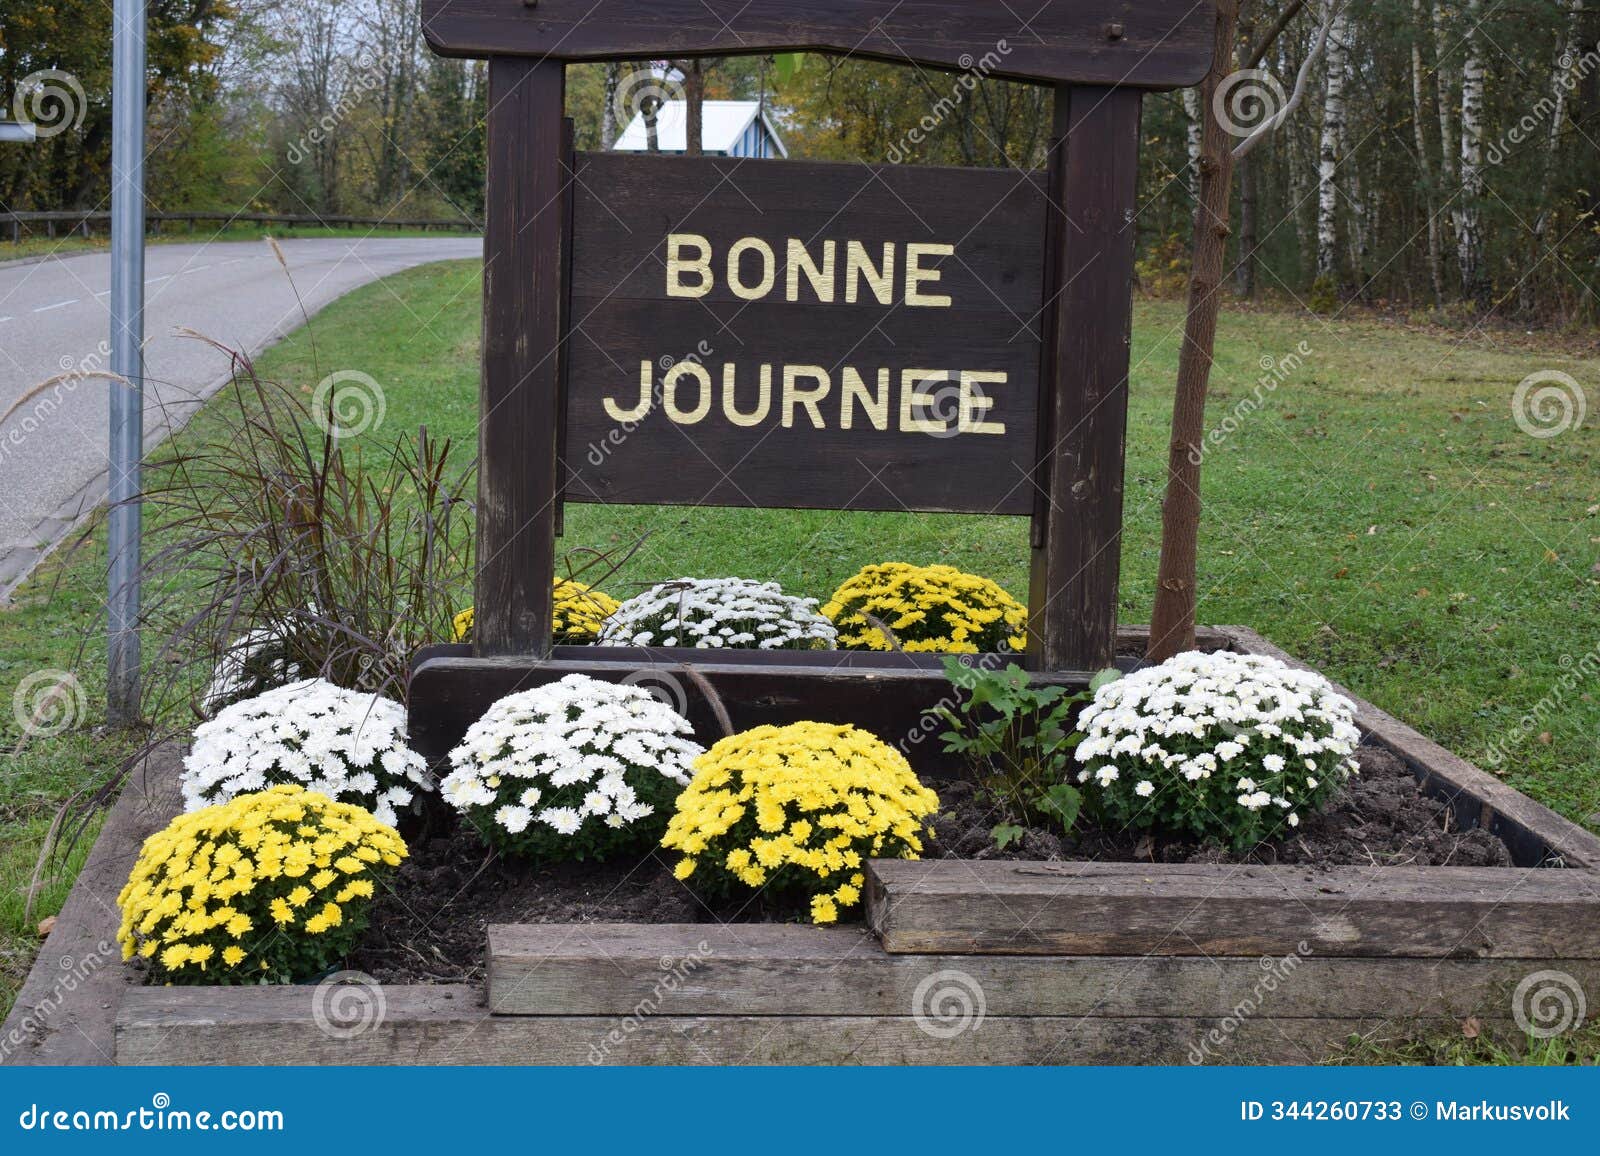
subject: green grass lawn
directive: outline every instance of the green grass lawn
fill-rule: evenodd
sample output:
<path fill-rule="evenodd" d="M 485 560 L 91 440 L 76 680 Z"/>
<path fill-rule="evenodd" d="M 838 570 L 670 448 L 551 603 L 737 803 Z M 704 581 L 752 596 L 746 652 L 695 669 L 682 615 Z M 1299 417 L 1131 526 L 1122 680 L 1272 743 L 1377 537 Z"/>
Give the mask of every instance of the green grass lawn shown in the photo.
<path fill-rule="evenodd" d="M 1200 575 L 1200 620 L 1248 624 L 1459 753 L 1478 760 L 1501 748 L 1505 781 L 1580 822 L 1600 808 L 1600 686 L 1578 673 L 1600 660 L 1600 359 L 1543 348 L 1535 339 L 1452 335 L 1372 321 L 1329 320 L 1288 312 L 1228 312 L 1220 330 L 1210 412 L 1216 427 L 1256 393 L 1265 360 L 1302 362 L 1208 455 Z M 949 561 L 1026 594 L 1026 525 L 1013 518 L 569 506 L 563 548 L 614 547 L 651 535 L 626 572 L 607 584 L 618 594 L 667 577 L 734 574 L 779 580 L 791 592 L 823 597 L 863 563 Z M 314 322 L 315 347 L 302 330 L 259 360 L 263 375 L 306 390 L 333 369 L 361 369 L 386 389 L 385 436 L 427 425 L 432 435 L 474 444 L 481 286 L 476 262 L 424 266 L 362 289 L 326 309 Z M 121 747 L 83 732 L 35 743 L 6 761 L 0 784 L 0 965 L 0 1008 L 6 1004 L 37 939 L 9 895 L 26 885 L 40 837 L 59 801 L 114 766 Z M 1136 307 L 1121 619 L 1148 621 L 1156 565 L 1165 447 L 1182 320 L 1179 304 L 1151 301 Z M 98 536 L 70 561 L 41 572 L 0 616 L 0 691 L 41 667 L 77 671 L 88 692 L 87 719 L 102 712 L 101 644 L 95 637 L 104 559 Z M 1597 410 L 1584 426 L 1545 440 L 1528 436 L 1513 422 L 1512 391 L 1529 373 L 1559 369 L 1586 385 Z M 59 879 L 35 905 L 35 921 L 65 894 Z M 202 437 L 217 419 L 203 412 L 184 437 Z"/>

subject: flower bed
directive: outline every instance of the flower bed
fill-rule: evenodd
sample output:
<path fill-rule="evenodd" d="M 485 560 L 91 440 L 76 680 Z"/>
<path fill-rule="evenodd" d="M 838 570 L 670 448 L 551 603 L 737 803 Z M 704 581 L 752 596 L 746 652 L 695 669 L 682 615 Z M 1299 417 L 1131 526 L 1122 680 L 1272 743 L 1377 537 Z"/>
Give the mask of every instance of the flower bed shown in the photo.
<path fill-rule="evenodd" d="M 486 864 L 482 845 L 466 832 L 417 842 L 345 964 L 369 977 L 347 995 L 379 1011 L 367 1022 L 329 1027 L 330 988 L 135 987 L 113 966 L 83 989 L 96 1002 L 73 1019 L 92 1039 L 96 1015 L 118 1017 L 115 1039 L 105 1019 L 98 1044 L 123 1062 L 491 1063 L 506 1062 L 1310 1062 L 1354 1033 L 1480 1018 L 1483 1031 L 1515 1031 L 1513 995 L 1526 977 L 1554 971 L 1592 992 L 1600 977 L 1600 841 L 1358 701 L 1364 775 L 1340 807 L 1307 819 L 1275 848 L 1281 867 L 1173 836 L 1108 842 L 1088 826 L 1075 832 L 1076 846 L 1031 846 L 1039 830 L 990 861 L 871 863 L 866 873 L 865 926 L 796 926 L 794 909 L 732 895 L 707 901 L 671 877 L 675 859 L 663 853 L 642 873 L 637 862 Z M 56 929 L 63 941 L 115 936 L 91 890 L 127 873 L 124 830 L 132 819 L 152 830 L 151 806 L 177 812 L 176 766 L 167 764 L 164 803 L 131 791 L 117 809 Z M 944 797 L 929 854 L 990 854 L 961 845 L 964 783 L 934 781 Z M 19 1055 L 59 1059 L 65 1035 L 42 1034 Z M 25 989 L 18 1016 L 57 978 L 40 972 Z M 1234 647 L 1271 649 L 1249 631 L 1229 630 Z M 1361 857 L 1397 828 L 1378 864 Z"/>

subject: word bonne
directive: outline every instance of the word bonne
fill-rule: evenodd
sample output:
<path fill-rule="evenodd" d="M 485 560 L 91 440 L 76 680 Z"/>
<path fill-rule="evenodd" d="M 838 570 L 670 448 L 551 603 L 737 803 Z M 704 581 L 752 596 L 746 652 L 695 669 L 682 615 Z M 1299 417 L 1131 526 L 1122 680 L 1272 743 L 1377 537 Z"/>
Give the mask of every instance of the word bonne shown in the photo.
<path fill-rule="evenodd" d="M 995 402 L 983 387 L 1007 382 L 1007 372 L 909 367 L 841 368 L 836 372 L 817 364 L 758 365 L 752 385 L 745 375 L 743 404 L 739 396 L 741 372 L 731 361 L 720 366 L 720 394 L 712 372 L 697 359 L 676 362 L 655 387 L 653 361 L 641 358 L 637 399 L 604 398 L 607 417 L 624 425 L 640 422 L 658 405 L 669 421 L 686 427 L 699 424 L 715 412 L 734 427 L 751 428 L 776 419 L 785 429 L 807 422 L 810 428 L 865 429 L 906 433 L 1004 435 L 1007 426 L 988 415 Z M 791 303 L 805 299 L 823 304 L 867 304 L 949 309 L 953 298 L 936 290 L 942 272 L 925 262 L 956 253 L 951 244 L 885 242 L 875 258 L 862 242 L 828 240 L 813 248 L 793 237 L 783 244 L 782 279 L 777 248 L 759 237 L 745 237 L 731 244 L 719 262 L 712 242 L 699 234 L 675 233 L 666 237 L 666 291 L 668 298 L 699 299 L 711 293 L 720 277 L 733 296 L 752 302 L 776 295 Z"/>

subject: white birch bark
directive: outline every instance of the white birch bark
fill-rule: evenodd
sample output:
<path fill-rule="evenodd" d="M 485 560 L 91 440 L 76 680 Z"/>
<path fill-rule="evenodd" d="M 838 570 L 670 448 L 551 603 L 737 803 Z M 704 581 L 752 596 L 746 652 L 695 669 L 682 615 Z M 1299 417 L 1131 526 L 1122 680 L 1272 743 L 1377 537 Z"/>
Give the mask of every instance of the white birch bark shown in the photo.
<path fill-rule="evenodd" d="M 1422 38 L 1430 20 L 1425 0 L 1413 0 L 1413 36 L 1411 49 L 1413 129 L 1417 161 L 1424 183 L 1423 209 L 1426 214 L 1428 268 L 1436 306 L 1443 304 L 1445 286 L 1441 256 L 1441 234 L 1437 204 L 1437 181 L 1425 127 L 1425 113 L 1428 106 L 1425 91 Z"/>
<path fill-rule="evenodd" d="M 1186 142 L 1188 161 L 1188 167 L 1186 173 L 1186 183 L 1192 198 L 1198 194 L 1199 164 L 1201 152 L 1201 137 L 1202 129 L 1199 90 L 1193 86 L 1181 90 L 1182 101 L 1186 116 Z"/>
<path fill-rule="evenodd" d="M 1459 169 L 1460 191 L 1457 214 L 1457 255 L 1462 296 L 1469 299 L 1478 296 L 1482 275 L 1481 263 L 1482 257 L 1480 207 L 1483 185 L 1483 111 L 1485 64 L 1482 52 L 1482 36 L 1478 26 L 1482 16 L 1482 0 L 1468 0 L 1463 41 L 1464 53 L 1461 88 L 1461 127 Z"/>
<path fill-rule="evenodd" d="M 1337 176 L 1343 141 L 1348 53 L 1348 17 L 1342 9 L 1334 18 L 1326 51 L 1326 80 L 1318 167 L 1317 280 L 1336 281 L 1338 269 L 1338 238 L 1337 233 L 1338 199 Z"/>

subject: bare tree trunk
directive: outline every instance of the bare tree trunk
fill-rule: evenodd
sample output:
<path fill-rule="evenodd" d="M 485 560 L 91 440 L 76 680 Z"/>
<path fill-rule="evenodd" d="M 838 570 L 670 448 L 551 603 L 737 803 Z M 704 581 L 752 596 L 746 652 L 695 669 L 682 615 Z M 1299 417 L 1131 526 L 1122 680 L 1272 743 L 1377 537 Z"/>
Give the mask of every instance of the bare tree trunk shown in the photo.
<path fill-rule="evenodd" d="M 1338 284 L 1338 243 L 1337 224 L 1338 200 L 1337 177 L 1343 142 L 1348 51 L 1348 17 L 1342 9 L 1334 18 L 1326 51 L 1326 81 L 1318 167 L 1317 280 L 1336 291 Z"/>
<path fill-rule="evenodd" d="M 1195 220 L 1192 265 L 1184 339 L 1179 362 L 1163 514 L 1162 541 L 1148 658 L 1160 662 L 1195 645 L 1196 583 L 1202 451 L 1205 431 L 1205 403 L 1213 357 L 1227 239 L 1233 164 L 1233 142 L 1219 121 L 1214 105 L 1214 92 L 1232 68 L 1238 0 L 1217 0 L 1212 67 L 1200 91 L 1199 105 L 1203 128 L 1199 166 L 1200 195 Z"/>
<path fill-rule="evenodd" d="M 1257 241 L 1257 183 L 1256 166 L 1247 156 L 1235 161 L 1239 184 L 1240 230 L 1235 271 L 1235 293 L 1245 300 L 1253 299 L 1255 292 L 1255 269 Z M 1238 67 L 1246 69 L 1255 67 L 1256 62 L 1250 60 L 1250 47 L 1255 37 L 1255 27 L 1253 19 L 1244 18 L 1240 23 Z"/>
<path fill-rule="evenodd" d="M 1417 161 L 1424 185 L 1423 205 L 1427 220 L 1427 259 L 1435 306 L 1442 306 L 1444 299 L 1444 279 L 1441 255 L 1441 241 L 1437 202 L 1437 181 L 1425 130 L 1425 112 L 1426 108 L 1422 38 L 1428 23 L 1424 0 L 1413 0 L 1413 37 L 1411 49 L 1413 127 Z"/>
<path fill-rule="evenodd" d="M 1462 69 L 1461 100 L 1460 177 L 1461 190 L 1457 219 L 1457 252 L 1462 297 L 1476 301 L 1482 294 L 1483 282 L 1480 207 L 1483 185 L 1483 107 L 1485 72 L 1480 29 L 1481 0 L 1467 0 L 1467 26 L 1463 34 L 1465 54 Z"/>
<path fill-rule="evenodd" d="M 1546 148 L 1542 158 L 1533 229 L 1534 260 L 1528 274 L 1519 285 L 1519 311 L 1526 316 L 1534 315 L 1537 306 L 1538 269 L 1542 268 L 1545 251 L 1545 239 L 1550 217 L 1549 205 L 1562 132 L 1565 124 L 1569 95 L 1578 84 L 1579 59 L 1582 51 L 1581 26 L 1585 0 L 1569 0 L 1569 11 L 1566 31 L 1558 43 L 1551 85 L 1551 109 Z"/>
<path fill-rule="evenodd" d="M 703 152 L 703 122 L 705 91 L 705 75 L 699 58 L 688 62 L 684 70 L 684 93 L 686 105 L 686 135 L 685 156 L 700 156 Z"/>
<path fill-rule="evenodd" d="M 620 63 L 612 62 L 605 65 L 604 76 L 604 102 L 602 111 L 600 135 L 600 151 L 610 151 L 614 145 L 618 136 L 617 105 L 620 89 L 622 70 Z"/>

